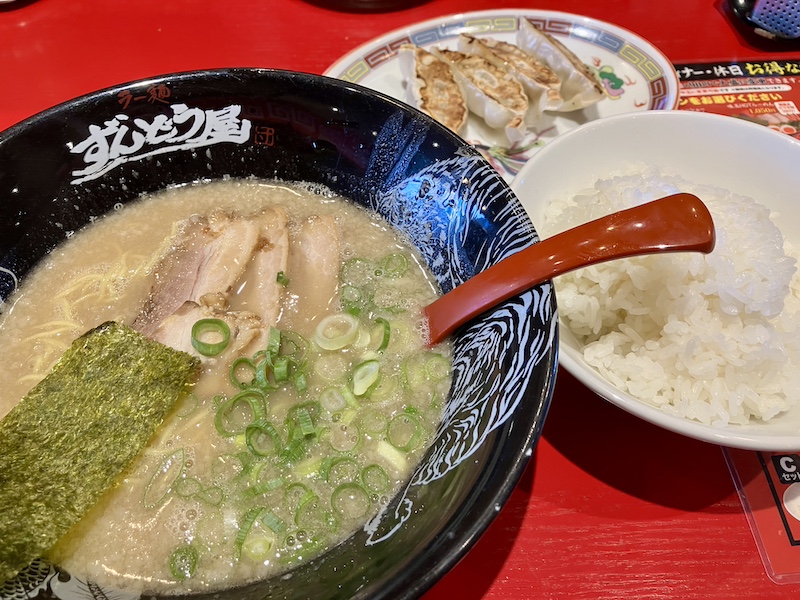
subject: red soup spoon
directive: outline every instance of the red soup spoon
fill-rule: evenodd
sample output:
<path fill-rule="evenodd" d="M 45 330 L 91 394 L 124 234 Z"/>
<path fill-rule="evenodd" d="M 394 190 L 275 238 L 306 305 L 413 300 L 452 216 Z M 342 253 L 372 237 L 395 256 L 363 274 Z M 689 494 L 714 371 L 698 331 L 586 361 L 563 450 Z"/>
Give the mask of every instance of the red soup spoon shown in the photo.
<path fill-rule="evenodd" d="M 543 240 L 501 261 L 448 292 L 423 309 L 430 333 L 429 345 L 433 346 L 444 339 L 457 328 L 497 304 L 560 274 L 579 268 L 618 258 L 664 252 L 693 251 L 708 253 L 715 247 L 715 231 L 712 218 L 707 208 L 698 197 L 685 193 L 679 193 L 599 218 Z"/>

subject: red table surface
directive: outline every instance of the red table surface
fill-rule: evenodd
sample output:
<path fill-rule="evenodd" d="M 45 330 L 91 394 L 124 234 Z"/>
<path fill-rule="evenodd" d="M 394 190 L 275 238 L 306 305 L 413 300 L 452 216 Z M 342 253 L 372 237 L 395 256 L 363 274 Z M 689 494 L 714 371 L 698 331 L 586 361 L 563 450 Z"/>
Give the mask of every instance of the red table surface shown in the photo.
<path fill-rule="evenodd" d="M 563 598 L 694 598 L 715 599 L 800 597 L 800 585 L 777 585 L 767 578 L 720 449 L 658 429 L 608 404 L 561 371 L 542 438 L 527 471 L 504 509 L 470 553 L 425 596 L 425 600 Z M 0 130 L 61 101 L 114 84 L 176 71 L 237 66 L 266 67 L 321 73 L 337 58 L 387 31 L 430 18 L 474 10 L 520 8 L 558 10 L 598 18 L 628 29 L 656 44 L 674 63 L 722 59 L 776 59 L 800 56 L 800 45 L 760 39 L 732 19 L 725 0 L 676 0 L 668 3 L 649 0 L 430 0 L 403 10 L 376 14 L 357 14 L 332 10 L 301 0 L 141 0 L 129 3 L 104 0 L 19 0 L 0 7 Z"/>

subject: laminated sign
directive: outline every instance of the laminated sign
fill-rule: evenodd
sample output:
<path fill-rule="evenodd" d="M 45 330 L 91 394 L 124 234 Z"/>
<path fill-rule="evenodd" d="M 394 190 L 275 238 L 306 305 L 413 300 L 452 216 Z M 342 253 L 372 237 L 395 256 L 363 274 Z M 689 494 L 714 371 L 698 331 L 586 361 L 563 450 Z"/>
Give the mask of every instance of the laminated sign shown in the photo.
<path fill-rule="evenodd" d="M 680 80 L 680 92 L 679 109 L 722 114 L 754 122 L 791 136 L 800 138 L 800 58 L 792 59 L 740 61 L 674 65 Z"/>
<path fill-rule="evenodd" d="M 776 583 L 800 583 L 800 453 L 768 453 L 725 448 L 724 453 L 768 576 Z"/>

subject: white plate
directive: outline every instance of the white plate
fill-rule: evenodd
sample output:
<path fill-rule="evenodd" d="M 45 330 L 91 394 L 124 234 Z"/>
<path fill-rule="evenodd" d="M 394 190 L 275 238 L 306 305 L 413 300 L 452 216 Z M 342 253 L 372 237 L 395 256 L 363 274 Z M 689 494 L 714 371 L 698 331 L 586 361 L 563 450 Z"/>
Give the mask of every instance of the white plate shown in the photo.
<path fill-rule="evenodd" d="M 510 147 L 502 132 L 489 129 L 481 118 L 470 115 L 464 138 L 479 149 L 509 182 L 520 168 L 543 144 L 575 126 L 598 118 L 634 111 L 676 108 L 679 96 L 679 82 L 672 64 L 656 47 L 633 33 L 617 26 L 590 18 L 566 13 L 540 10 L 509 9 L 466 13 L 433 19 L 385 34 L 347 54 L 328 68 L 324 74 L 374 89 L 402 101 L 407 101 L 407 94 L 397 59 L 397 50 L 402 44 L 412 43 L 421 47 L 456 47 L 458 35 L 462 33 L 515 43 L 520 18 L 530 19 L 539 28 L 555 36 L 601 76 L 607 96 L 597 104 L 581 111 L 546 115 L 526 139 Z"/>
<path fill-rule="evenodd" d="M 554 199 L 568 197 L 593 186 L 598 179 L 606 179 L 616 174 L 628 174 L 644 165 L 656 165 L 665 174 L 679 175 L 696 184 L 707 184 L 731 190 L 754 199 L 780 215 L 780 229 L 794 248 L 800 247 L 800 213 L 797 209 L 797 192 L 800 188 L 800 141 L 762 126 L 732 117 L 679 110 L 621 115 L 593 122 L 567 133 L 544 148 L 522 169 L 512 185 L 534 224 L 543 224 L 546 206 Z M 800 405 L 766 422 L 753 421 L 746 426 L 732 425 L 720 428 L 665 413 L 654 405 L 637 399 L 615 387 L 583 359 L 582 345 L 562 322 L 560 329 L 559 363 L 585 385 L 617 406 L 663 428 L 697 439 L 726 446 L 765 451 L 800 451 Z"/>

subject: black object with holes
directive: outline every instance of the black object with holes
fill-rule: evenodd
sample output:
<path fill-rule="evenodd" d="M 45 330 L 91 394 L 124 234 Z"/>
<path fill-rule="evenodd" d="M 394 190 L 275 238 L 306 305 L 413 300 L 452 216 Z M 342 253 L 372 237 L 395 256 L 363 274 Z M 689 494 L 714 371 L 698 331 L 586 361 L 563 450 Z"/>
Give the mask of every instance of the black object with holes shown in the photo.
<path fill-rule="evenodd" d="M 800 39 L 800 0 L 728 0 L 734 13 L 741 19 L 755 29 L 756 33 L 772 39 L 778 38 L 783 39 Z"/>

